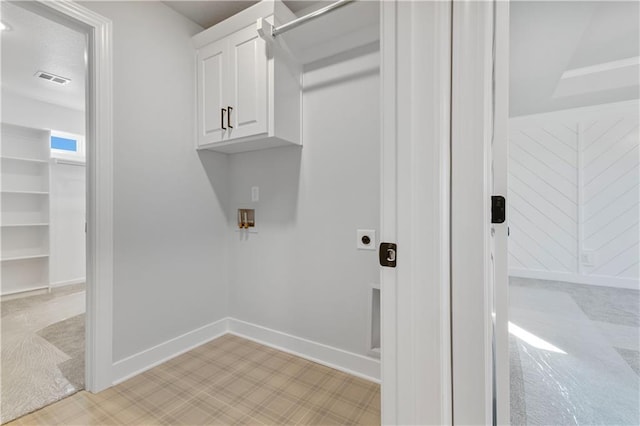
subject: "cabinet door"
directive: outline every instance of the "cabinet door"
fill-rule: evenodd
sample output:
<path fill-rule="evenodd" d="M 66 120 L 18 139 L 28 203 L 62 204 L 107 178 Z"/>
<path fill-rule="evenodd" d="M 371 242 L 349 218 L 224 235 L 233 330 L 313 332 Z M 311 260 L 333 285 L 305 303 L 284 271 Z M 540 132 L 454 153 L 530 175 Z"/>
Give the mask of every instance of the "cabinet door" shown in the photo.
<path fill-rule="evenodd" d="M 220 142 L 226 137 L 227 113 L 223 112 L 223 108 L 227 108 L 225 98 L 225 85 L 224 81 L 227 70 L 227 59 L 226 40 L 222 40 L 201 48 L 198 52 L 197 67 L 197 90 L 198 104 L 197 108 L 198 118 L 198 145 Z"/>
<path fill-rule="evenodd" d="M 267 133 L 268 129 L 267 100 L 267 54 L 265 42 L 258 35 L 254 24 L 233 34 L 228 37 L 229 61 L 229 97 L 228 104 L 231 108 L 230 125 L 227 136 L 229 140 Z"/>

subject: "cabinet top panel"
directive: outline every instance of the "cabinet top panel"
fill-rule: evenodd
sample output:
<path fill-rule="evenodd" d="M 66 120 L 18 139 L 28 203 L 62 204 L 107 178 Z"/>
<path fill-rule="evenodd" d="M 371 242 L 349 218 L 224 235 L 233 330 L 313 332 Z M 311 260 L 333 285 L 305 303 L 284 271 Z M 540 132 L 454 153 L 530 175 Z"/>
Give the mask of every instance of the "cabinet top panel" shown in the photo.
<path fill-rule="evenodd" d="M 295 14 L 280 0 L 264 0 L 234 15 L 210 28 L 196 34 L 193 38 L 194 47 L 198 48 L 225 37 L 230 34 L 256 23 L 258 18 L 265 18 L 271 16 L 275 16 L 277 23 L 282 24 L 288 22 L 296 18 Z"/>

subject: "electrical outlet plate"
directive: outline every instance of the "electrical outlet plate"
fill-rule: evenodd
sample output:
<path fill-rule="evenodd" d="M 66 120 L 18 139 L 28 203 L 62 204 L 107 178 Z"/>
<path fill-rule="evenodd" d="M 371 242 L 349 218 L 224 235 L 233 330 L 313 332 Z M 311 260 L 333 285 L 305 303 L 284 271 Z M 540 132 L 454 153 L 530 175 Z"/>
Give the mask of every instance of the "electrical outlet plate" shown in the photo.
<path fill-rule="evenodd" d="M 375 230 L 363 229 L 357 229 L 357 249 L 364 250 L 376 250 L 376 243 Z M 363 242 L 364 237 L 369 237 L 369 242 L 367 243 Z"/>
<path fill-rule="evenodd" d="M 580 258 L 582 265 L 587 266 L 594 266 L 595 264 L 595 253 L 592 251 L 585 251 L 587 250 L 581 252 Z"/>

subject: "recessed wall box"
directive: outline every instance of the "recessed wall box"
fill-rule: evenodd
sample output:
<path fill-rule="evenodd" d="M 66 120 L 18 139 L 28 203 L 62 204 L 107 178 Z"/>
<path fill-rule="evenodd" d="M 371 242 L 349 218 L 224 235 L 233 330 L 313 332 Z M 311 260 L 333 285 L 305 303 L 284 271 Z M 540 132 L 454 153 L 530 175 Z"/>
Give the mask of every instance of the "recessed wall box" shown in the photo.
<path fill-rule="evenodd" d="M 238 227 L 241 229 L 246 229 L 255 227 L 255 209 L 238 209 Z"/>

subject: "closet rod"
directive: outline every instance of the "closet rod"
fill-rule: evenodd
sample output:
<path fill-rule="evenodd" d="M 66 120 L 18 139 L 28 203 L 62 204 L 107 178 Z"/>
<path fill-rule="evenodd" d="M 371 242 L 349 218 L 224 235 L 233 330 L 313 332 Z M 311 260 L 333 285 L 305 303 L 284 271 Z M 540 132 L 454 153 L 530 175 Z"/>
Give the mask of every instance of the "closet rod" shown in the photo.
<path fill-rule="evenodd" d="M 299 26 L 324 14 L 341 7 L 356 0 L 340 0 L 309 14 L 305 15 L 290 22 L 282 25 L 278 27 L 274 27 L 272 31 L 272 36 L 274 37 L 278 35 L 288 31 Z"/>

